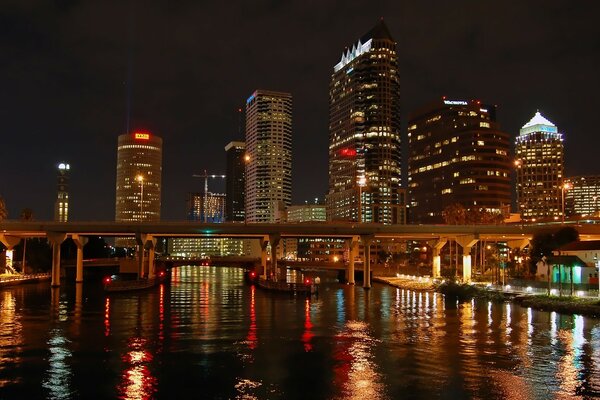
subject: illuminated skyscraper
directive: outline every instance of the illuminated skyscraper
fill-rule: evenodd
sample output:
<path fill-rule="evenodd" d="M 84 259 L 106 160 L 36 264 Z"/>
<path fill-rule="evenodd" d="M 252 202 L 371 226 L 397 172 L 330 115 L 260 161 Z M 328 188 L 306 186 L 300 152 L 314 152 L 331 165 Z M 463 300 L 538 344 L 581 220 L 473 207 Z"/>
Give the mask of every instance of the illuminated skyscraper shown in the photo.
<path fill-rule="evenodd" d="M 246 164 L 246 222 L 274 222 L 276 217 L 275 212 L 277 203 L 282 202 L 288 207 L 291 201 L 292 184 L 291 180 L 292 164 L 292 96 L 288 93 L 260 90 L 256 90 L 246 101 L 246 153 L 248 157 Z"/>
<path fill-rule="evenodd" d="M 517 171 L 517 198 L 518 208 L 523 220 L 557 220 L 563 217 L 563 202 L 564 152 L 563 137 L 554 124 L 537 112 L 533 118 L 523 126 L 516 140 L 516 150 L 515 154 Z"/>
<path fill-rule="evenodd" d="M 565 192 L 565 213 L 567 216 L 582 217 L 600 217 L 600 175 L 589 175 L 587 176 L 575 176 L 564 179 L 569 183 L 568 188 Z"/>
<path fill-rule="evenodd" d="M 233 222 L 243 222 L 245 219 L 245 167 L 246 169 L 245 157 L 246 149 L 245 142 L 232 141 L 225 147 L 226 155 L 226 200 L 225 207 L 226 221 Z"/>
<path fill-rule="evenodd" d="M 450 205 L 459 204 L 468 210 L 486 211 L 486 215 L 495 214 L 509 215 L 511 200 L 510 171 L 510 138 L 508 133 L 500 131 L 496 119 L 496 107 L 492 105 L 481 105 L 479 101 L 448 100 L 443 98 L 409 115 L 408 128 L 409 154 L 408 164 L 409 216 L 410 223 L 443 223 L 443 210 Z"/>
<path fill-rule="evenodd" d="M 162 153 L 162 139 L 154 135 L 139 132 L 131 134 L 123 134 L 118 137 L 117 162 L 116 193 L 116 212 L 115 221 L 120 222 L 153 221 L 160 221 L 161 199 Z"/>
<path fill-rule="evenodd" d="M 69 205 L 69 198 L 68 187 L 69 179 L 70 165 L 66 163 L 60 163 L 57 168 L 57 198 L 55 202 L 54 215 L 54 220 L 60 222 L 68 222 Z"/>
<path fill-rule="evenodd" d="M 388 224 L 405 222 L 403 199 L 401 187 L 401 143 L 399 109 L 400 94 L 396 44 L 382 19 L 378 24 L 349 48 L 343 51 L 341 59 L 334 67 L 329 89 L 329 188 L 327 198 L 328 219 L 383 223 Z"/>

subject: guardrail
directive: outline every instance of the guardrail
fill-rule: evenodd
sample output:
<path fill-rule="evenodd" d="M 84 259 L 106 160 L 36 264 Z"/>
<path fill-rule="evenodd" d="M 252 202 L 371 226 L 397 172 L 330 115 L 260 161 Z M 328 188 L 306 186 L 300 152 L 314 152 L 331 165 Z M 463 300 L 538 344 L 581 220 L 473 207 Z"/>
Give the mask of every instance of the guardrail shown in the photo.
<path fill-rule="evenodd" d="M 29 281 L 46 279 L 50 279 L 50 273 L 39 273 L 37 274 L 17 274 L 0 276 L 0 283 L 24 282 Z"/>

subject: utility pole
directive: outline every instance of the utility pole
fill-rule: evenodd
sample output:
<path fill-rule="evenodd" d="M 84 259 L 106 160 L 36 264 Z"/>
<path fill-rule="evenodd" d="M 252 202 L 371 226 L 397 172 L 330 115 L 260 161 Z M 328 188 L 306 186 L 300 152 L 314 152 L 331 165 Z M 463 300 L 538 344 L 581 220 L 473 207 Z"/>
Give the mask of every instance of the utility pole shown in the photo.
<path fill-rule="evenodd" d="M 205 169 L 203 174 L 193 174 L 192 177 L 199 178 L 204 178 L 204 186 L 203 207 L 204 221 L 206 224 L 207 220 L 207 213 L 208 197 L 207 199 L 208 193 L 208 179 L 211 178 L 226 178 L 226 175 L 212 174 L 208 174 L 206 170 Z"/>

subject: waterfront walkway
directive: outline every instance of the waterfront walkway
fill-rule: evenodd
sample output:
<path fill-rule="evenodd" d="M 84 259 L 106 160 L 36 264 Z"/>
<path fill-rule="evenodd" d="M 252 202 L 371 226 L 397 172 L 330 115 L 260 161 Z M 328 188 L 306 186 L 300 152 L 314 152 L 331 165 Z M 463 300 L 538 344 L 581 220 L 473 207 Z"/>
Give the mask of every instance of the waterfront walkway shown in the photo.
<path fill-rule="evenodd" d="M 43 281 L 46 280 L 50 280 L 50 273 L 40 273 L 36 274 L 4 274 L 0 275 L 0 287 L 19 284 L 26 283 Z"/>

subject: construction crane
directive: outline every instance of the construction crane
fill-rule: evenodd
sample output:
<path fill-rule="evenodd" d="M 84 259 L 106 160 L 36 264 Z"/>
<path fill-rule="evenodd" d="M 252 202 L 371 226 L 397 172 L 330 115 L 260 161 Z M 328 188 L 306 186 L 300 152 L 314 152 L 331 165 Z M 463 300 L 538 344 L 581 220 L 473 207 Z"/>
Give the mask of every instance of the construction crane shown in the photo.
<path fill-rule="evenodd" d="M 211 178 L 226 178 L 226 175 L 210 174 L 209 175 L 205 169 L 203 174 L 193 174 L 192 177 L 199 178 L 204 178 L 205 182 L 204 185 L 204 200 L 203 198 L 204 204 L 203 211 L 204 217 L 204 221 L 206 224 L 207 220 L 207 205 L 208 197 L 207 199 L 208 193 L 208 179 Z"/>

